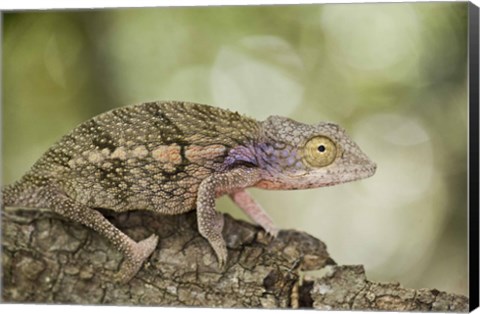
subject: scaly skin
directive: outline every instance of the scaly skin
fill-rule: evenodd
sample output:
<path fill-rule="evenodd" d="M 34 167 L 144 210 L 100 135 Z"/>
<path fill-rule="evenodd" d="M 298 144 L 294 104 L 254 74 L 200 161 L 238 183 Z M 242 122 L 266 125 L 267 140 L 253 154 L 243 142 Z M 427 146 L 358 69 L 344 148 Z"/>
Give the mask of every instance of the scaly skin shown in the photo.
<path fill-rule="evenodd" d="M 196 209 L 199 233 L 209 241 L 217 257 L 220 268 L 226 263 L 227 249 L 222 235 L 223 217 L 215 209 L 215 198 L 228 193 L 233 201 L 273 237 L 278 231 L 266 213 L 245 191 L 248 186 L 269 189 L 305 189 L 331 185 L 368 177 L 374 174 L 376 167 L 339 126 L 331 123 L 308 125 L 285 118 L 273 116 L 262 122 L 225 110 L 205 105 L 181 102 L 156 102 L 136 105 L 113 110 L 97 116 L 81 124 L 47 151 L 20 180 L 2 190 L 3 206 L 39 208 L 48 208 L 62 216 L 89 227 L 106 237 L 126 257 L 119 274 L 123 282 L 129 281 L 137 272 L 156 247 L 159 238 L 155 235 L 137 243 L 124 234 L 104 218 L 95 208 L 106 208 L 119 212 L 137 209 L 148 210 L 163 214 L 176 215 Z"/>

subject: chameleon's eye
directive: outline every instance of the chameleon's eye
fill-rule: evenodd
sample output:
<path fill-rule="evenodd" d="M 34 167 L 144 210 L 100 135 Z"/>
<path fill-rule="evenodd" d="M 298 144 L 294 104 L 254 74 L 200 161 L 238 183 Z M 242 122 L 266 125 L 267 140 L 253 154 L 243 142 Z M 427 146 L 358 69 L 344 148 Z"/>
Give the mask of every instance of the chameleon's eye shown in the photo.
<path fill-rule="evenodd" d="M 310 139 L 306 144 L 304 148 L 304 154 L 306 162 L 310 165 L 316 167 L 322 167 L 326 166 L 330 164 L 334 161 L 337 154 L 337 149 L 333 141 L 327 137 L 321 136 L 317 136 Z"/>

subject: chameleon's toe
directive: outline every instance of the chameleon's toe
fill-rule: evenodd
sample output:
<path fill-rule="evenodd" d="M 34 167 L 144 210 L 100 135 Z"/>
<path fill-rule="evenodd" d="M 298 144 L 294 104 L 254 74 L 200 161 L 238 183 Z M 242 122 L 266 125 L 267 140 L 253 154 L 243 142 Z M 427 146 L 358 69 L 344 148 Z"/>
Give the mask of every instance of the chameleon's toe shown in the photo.
<path fill-rule="evenodd" d="M 125 254 L 125 259 L 120 269 L 118 276 L 118 280 L 123 283 L 129 282 L 138 272 L 144 263 L 153 252 L 158 244 L 158 236 L 153 233 L 150 237 L 132 245 L 130 254 Z"/>
<path fill-rule="evenodd" d="M 279 231 L 280 230 L 275 227 L 269 227 L 271 228 L 266 228 L 265 231 L 268 236 L 273 240 L 274 239 L 278 236 Z"/>
<path fill-rule="evenodd" d="M 211 244 L 215 252 L 217 259 L 219 269 L 223 270 L 225 268 L 227 259 L 227 255 L 228 255 L 226 246 L 225 242 L 222 237 L 222 239 L 217 241 L 212 241 Z"/>
<path fill-rule="evenodd" d="M 224 270 L 224 269 L 226 265 L 227 257 L 227 252 L 225 248 L 225 252 L 216 252 L 218 264 L 219 269 Z"/>

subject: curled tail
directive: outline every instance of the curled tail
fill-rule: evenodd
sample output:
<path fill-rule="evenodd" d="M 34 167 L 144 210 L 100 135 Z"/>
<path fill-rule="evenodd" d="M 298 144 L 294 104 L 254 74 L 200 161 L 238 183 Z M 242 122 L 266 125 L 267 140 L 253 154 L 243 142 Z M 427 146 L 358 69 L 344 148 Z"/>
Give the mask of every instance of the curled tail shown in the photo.
<path fill-rule="evenodd" d="M 30 181 L 28 177 L 23 177 L 23 178 L 10 185 L 2 186 L 1 197 L 1 202 L 2 208 L 7 207 L 14 207 L 37 208 L 41 208 L 46 206 L 47 204 L 44 194 L 46 187 L 34 185 L 32 181 Z"/>

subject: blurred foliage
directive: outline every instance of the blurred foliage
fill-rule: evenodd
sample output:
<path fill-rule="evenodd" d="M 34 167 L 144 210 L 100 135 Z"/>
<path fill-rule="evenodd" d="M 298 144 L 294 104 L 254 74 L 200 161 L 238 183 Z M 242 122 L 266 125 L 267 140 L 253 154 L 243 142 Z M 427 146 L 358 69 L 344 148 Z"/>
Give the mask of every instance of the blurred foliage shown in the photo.
<path fill-rule="evenodd" d="M 309 123 L 331 120 L 343 125 L 379 167 L 376 175 L 367 180 L 329 188 L 305 191 L 252 191 L 280 227 L 304 230 L 324 240 L 339 264 L 364 264 L 371 280 L 397 280 L 410 287 L 430 287 L 460 293 L 467 291 L 467 3 L 400 3 L 395 4 L 370 4 L 167 8 L 26 12 L 10 12 L 3 15 L 2 123 L 3 131 L 3 181 L 7 183 L 19 178 L 51 144 L 82 121 L 112 108 L 144 101 L 178 99 L 210 104 L 232 109 L 259 119 L 272 115 L 284 115 Z M 245 218 L 227 199 L 218 201 L 218 209 Z"/>

